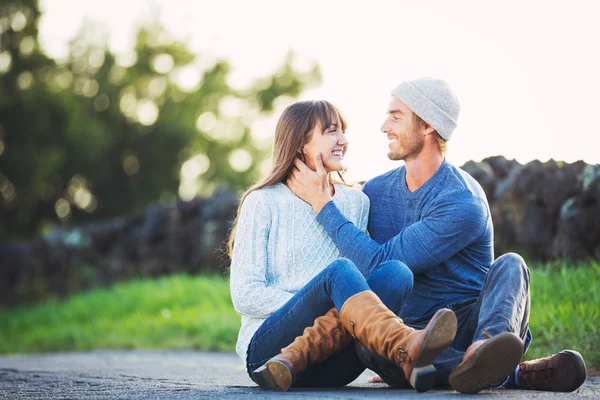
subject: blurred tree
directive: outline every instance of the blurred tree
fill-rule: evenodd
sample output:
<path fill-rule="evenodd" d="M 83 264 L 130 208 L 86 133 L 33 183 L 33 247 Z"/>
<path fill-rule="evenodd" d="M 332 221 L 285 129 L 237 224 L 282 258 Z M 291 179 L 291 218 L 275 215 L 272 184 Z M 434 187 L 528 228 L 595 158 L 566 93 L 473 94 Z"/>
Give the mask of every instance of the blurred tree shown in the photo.
<path fill-rule="evenodd" d="M 229 63 L 207 55 L 195 55 L 181 42 L 175 40 L 157 23 L 140 29 L 132 53 L 116 55 L 107 49 L 105 32 L 90 24 L 71 42 L 68 60 L 60 62 L 45 57 L 39 46 L 37 26 L 40 16 L 37 0 L 4 0 L 0 5 L 0 240 L 35 236 L 44 226 L 60 223 L 79 223 L 94 219 L 123 215 L 155 201 L 170 203 L 179 196 L 187 200 L 198 194 L 210 194 L 219 183 L 239 190 L 250 184 L 258 175 L 261 160 L 267 156 L 264 149 L 251 134 L 253 124 L 273 111 L 278 100 L 297 96 L 308 86 L 320 82 L 320 73 L 316 64 L 302 71 L 295 69 L 293 52 L 272 76 L 261 78 L 244 88 L 232 84 Z"/>

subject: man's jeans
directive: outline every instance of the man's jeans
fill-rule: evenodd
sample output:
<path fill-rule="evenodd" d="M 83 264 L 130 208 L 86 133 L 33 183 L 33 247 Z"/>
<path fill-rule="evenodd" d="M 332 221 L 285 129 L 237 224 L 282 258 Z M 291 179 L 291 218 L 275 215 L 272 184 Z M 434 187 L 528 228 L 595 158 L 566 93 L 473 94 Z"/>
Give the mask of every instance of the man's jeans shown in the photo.
<path fill-rule="evenodd" d="M 525 262 L 518 254 L 508 253 L 496 259 L 489 270 L 480 296 L 469 301 L 448 306 L 456 313 L 458 324 L 457 335 L 451 346 L 440 354 L 433 363 L 437 370 L 436 387 L 449 387 L 448 378 L 452 370 L 461 363 L 466 350 L 473 342 L 484 338 L 483 334 L 485 329 L 492 336 L 504 332 L 512 332 L 520 336 L 525 341 L 525 351 L 531 342 L 531 333 L 528 327 L 530 308 L 530 299 L 529 290 L 530 274 Z M 367 368 L 379 374 L 382 379 L 391 386 L 400 387 L 410 387 L 405 378 L 403 371 L 393 363 L 356 343 L 357 353 Z M 429 319 L 407 324 L 417 329 L 422 329 L 429 323 Z"/>
<path fill-rule="evenodd" d="M 373 290 L 388 308 L 398 315 L 402 305 L 412 290 L 413 276 L 409 268 L 399 261 L 390 261 L 383 263 L 366 280 L 353 263 L 347 259 L 338 259 L 327 267 L 300 290 L 283 306 L 263 322 L 252 338 L 247 353 L 247 371 L 252 379 L 252 372 L 280 353 L 281 349 L 292 343 L 296 337 L 302 335 L 305 328 L 313 325 L 315 319 L 323 315 L 334 306 L 339 310 L 347 299 L 357 293 L 367 290 Z M 353 342 L 345 348 L 319 364 L 311 365 L 296 377 L 293 387 L 341 387 L 353 381 L 364 371 L 365 367 L 358 357 Z"/>

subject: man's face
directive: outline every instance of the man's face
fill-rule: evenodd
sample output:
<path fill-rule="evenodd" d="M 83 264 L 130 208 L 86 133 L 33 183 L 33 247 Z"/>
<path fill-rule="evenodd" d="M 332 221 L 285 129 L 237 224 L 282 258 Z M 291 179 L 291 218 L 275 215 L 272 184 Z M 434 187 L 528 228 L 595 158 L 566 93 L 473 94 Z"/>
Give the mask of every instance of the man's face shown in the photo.
<path fill-rule="evenodd" d="M 407 161 L 414 158 L 420 153 L 424 146 L 425 140 L 424 135 L 420 132 L 418 132 L 414 123 L 414 113 L 401 101 L 393 96 L 388 106 L 387 117 L 380 130 L 387 135 L 389 149 L 388 158 L 392 160 L 402 160 Z"/>

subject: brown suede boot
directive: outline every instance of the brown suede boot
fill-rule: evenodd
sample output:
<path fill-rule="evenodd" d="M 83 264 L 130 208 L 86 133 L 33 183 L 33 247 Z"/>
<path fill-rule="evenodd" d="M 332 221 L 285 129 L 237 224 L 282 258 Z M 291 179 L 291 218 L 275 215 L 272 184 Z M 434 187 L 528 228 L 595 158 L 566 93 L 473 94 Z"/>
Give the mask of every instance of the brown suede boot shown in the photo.
<path fill-rule="evenodd" d="M 407 379 L 416 391 L 421 392 L 429 390 L 435 382 L 436 371 L 432 364 L 433 360 L 446 348 L 453 342 L 456 333 L 457 323 L 455 314 L 451 310 L 445 309 L 439 310 L 433 317 L 425 329 L 417 331 L 405 325 L 402 320 L 386 307 L 373 291 L 363 291 L 349 298 L 344 304 L 340 313 L 342 323 L 355 339 L 364 345 L 370 350 L 392 361 L 402 369 Z"/>
<path fill-rule="evenodd" d="M 452 372 L 449 377 L 450 386 L 455 390 L 461 393 L 476 393 L 489 386 L 502 384 L 515 369 L 523 354 L 523 342 L 517 335 L 507 332 L 501 333 L 491 338 L 484 330 L 484 339 L 477 341 L 470 345 L 465 354 L 462 362 Z"/>
<path fill-rule="evenodd" d="M 344 349 L 352 340 L 352 336 L 342 325 L 336 308 L 332 308 L 324 315 L 315 319 L 313 326 L 305 328 L 302 336 L 297 336 L 293 343 L 282 349 L 280 354 L 272 358 L 264 365 L 253 372 L 253 377 L 262 389 L 286 391 L 290 388 L 298 373 L 304 371 L 308 365 L 322 362 L 332 355 Z"/>
<path fill-rule="evenodd" d="M 518 379 L 520 389 L 553 391 L 560 392 L 571 392 L 576 390 L 583 384 L 586 379 L 586 367 L 582 355 L 576 351 L 570 350 L 563 350 L 561 352 L 539 359 L 524 362 L 519 364 Z"/>

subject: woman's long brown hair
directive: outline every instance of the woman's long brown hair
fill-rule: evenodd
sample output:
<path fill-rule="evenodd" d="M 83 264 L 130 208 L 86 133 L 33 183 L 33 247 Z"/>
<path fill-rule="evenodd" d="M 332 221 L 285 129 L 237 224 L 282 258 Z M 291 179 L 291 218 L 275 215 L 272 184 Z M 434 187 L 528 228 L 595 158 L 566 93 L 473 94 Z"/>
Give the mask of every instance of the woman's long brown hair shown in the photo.
<path fill-rule="evenodd" d="M 241 197 L 233 227 L 230 233 L 228 250 L 230 258 L 233 250 L 236 229 L 242 204 L 248 195 L 256 190 L 285 181 L 294 168 L 294 161 L 297 156 L 303 157 L 302 150 L 305 144 L 310 141 L 313 129 L 318 126 L 324 131 L 334 124 L 340 123 L 342 129 L 345 133 L 347 125 L 346 121 L 339 109 L 327 101 L 303 101 L 292 104 L 285 109 L 278 121 L 275 132 L 272 167 L 268 177 L 256 183 L 246 190 Z M 340 175 L 340 180 L 344 178 Z"/>

